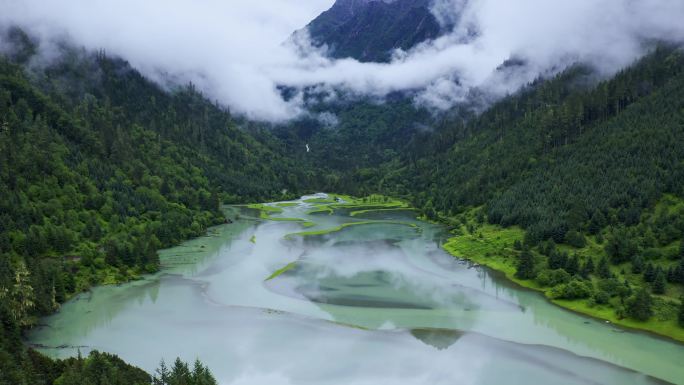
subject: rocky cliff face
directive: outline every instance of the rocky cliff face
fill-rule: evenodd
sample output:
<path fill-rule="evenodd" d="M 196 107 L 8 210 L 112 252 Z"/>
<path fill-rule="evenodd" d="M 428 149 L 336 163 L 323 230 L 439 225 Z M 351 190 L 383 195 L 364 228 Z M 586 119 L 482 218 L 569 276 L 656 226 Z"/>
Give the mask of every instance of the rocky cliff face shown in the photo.
<path fill-rule="evenodd" d="M 338 0 L 333 6 L 311 22 L 307 27 L 315 45 L 328 47 L 330 56 L 337 58 L 351 57 L 364 62 L 374 61 L 379 62 L 389 61 L 392 50 L 397 48 L 408 49 L 424 41 L 438 37 L 444 30 L 430 10 L 430 0 Z"/>

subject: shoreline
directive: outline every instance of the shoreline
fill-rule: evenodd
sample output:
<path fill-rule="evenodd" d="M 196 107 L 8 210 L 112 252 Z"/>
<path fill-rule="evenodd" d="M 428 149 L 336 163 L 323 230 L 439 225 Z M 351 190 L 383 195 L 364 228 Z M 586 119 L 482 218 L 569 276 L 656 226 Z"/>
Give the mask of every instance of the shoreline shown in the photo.
<path fill-rule="evenodd" d="M 645 334 L 649 336 L 684 346 L 684 328 L 681 336 L 675 336 L 659 332 L 650 328 L 631 324 L 639 321 L 626 322 L 615 317 L 610 318 L 602 317 L 594 312 L 584 311 L 583 310 L 566 306 L 562 301 L 551 299 L 546 294 L 546 289 L 528 284 L 524 281 L 511 276 L 505 271 L 492 266 L 492 261 L 485 258 L 469 257 L 455 254 L 446 247 L 449 241 L 458 237 L 451 237 L 442 245 L 442 249 L 450 255 L 455 258 L 477 264 L 485 268 L 490 272 L 499 276 L 517 288 L 538 293 L 542 295 L 546 301 L 553 305 L 570 312 L 604 322 L 608 321 L 611 325 L 615 325 L 629 332 L 633 332 Z M 570 302 L 578 302 L 576 301 L 567 301 Z"/>

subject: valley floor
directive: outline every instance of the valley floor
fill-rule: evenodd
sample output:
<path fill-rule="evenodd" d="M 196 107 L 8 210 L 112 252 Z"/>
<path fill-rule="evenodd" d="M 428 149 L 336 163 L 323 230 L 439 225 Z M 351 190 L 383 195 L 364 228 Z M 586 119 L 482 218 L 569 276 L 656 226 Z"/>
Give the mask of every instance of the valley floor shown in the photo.
<path fill-rule="evenodd" d="M 572 299 L 565 299 L 558 293 L 563 284 L 540 284 L 539 279 L 518 279 L 515 274 L 520 252 L 518 248 L 523 242 L 525 231 L 517 226 L 506 228 L 485 223 L 479 213 L 480 209 L 476 208 L 465 213 L 457 220 L 446 221 L 451 226 L 453 236 L 442 247 L 456 258 L 464 259 L 500 272 L 509 280 L 522 287 L 541 292 L 554 304 L 569 310 L 609 322 L 623 327 L 647 332 L 684 342 L 684 328 L 678 325 L 677 318 L 678 299 L 684 295 L 682 284 L 668 284 L 665 294 L 653 296 L 653 316 L 646 321 L 639 321 L 623 316 L 625 299 L 612 296 L 606 303 L 598 304 L 594 299 L 596 293 L 601 291 L 602 280 L 593 271 L 586 280 L 595 291 L 584 298 Z M 325 198 L 310 199 L 306 201 L 315 207 L 309 212 L 321 215 L 331 214 L 330 209 L 349 211 L 351 217 L 375 211 L 380 212 L 387 210 L 414 210 L 407 202 L 380 195 L 359 198 L 338 194 L 330 194 Z M 605 241 L 602 237 L 586 236 L 586 246 L 579 248 L 563 244 L 557 245 L 558 251 L 575 255 L 582 264 L 589 259 L 597 261 L 601 258 L 606 258 Z M 616 280 L 627 282 L 635 289 L 650 285 L 643 281 L 641 274 L 626 273 L 632 268 L 628 263 L 618 265 L 610 265 L 610 270 Z M 257 204 L 248 206 L 260 211 L 260 218 L 265 219 L 301 221 L 305 228 L 314 224 L 297 218 L 271 218 L 269 213 L 277 214 L 282 211 L 281 206 L 269 206 Z M 658 205 L 654 211 L 674 210 L 684 203 L 672 196 L 666 196 Z M 544 258 L 536 247 L 532 252 L 535 257 L 538 271 L 545 266 Z M 655 259 L 654 264 L 666 268 L 674 263 L 667 258 Z M 335 228 L 322 231 L 304 231 L 295 235 L 315 235 L 341 229 Z M 670 245 L 662 250 L 666 255 L 674 245 Z"/>

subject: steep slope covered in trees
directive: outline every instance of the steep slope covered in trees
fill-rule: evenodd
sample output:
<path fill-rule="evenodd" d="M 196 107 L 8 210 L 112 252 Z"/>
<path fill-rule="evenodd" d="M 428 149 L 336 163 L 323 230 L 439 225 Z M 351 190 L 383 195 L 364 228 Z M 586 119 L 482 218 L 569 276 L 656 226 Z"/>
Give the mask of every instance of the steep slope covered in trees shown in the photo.
<path fill-rule="evenodd" d="M 0 383 L 12 384 L 50 382 L 37 366 L 53 364 L 21 348 L 20 331 L 36 323 L 37 317 L 54 312 L 63 301 L 95 284 L 121 282 L 158 269 L 157 250 L 204 233 L 208 226 L 224 222 L 220 203 L 271 199 L 291 196 L 309 176 L 278 152 L 273 138 L 266 132 L 251 132 L 238 128 L 226 111 L 208 101 L 190 87 L 167 92 L 145 79 L 123 61 L 66 47 L 59 61 L 39 70 L 26 70 L 35 50 L 29 39 L 19 31 L 12 31 L 21 44 L 11 57 L 0 58 L 0 251 L 0 356 Z"/>
<path fill-rule="evenodd" d="M 582 301 L 571 306 L 596 315 L 608 307 L 618 318 L 653 319 L 664 323 L 643 327 L 666 334 L 684 336 L 682 332 L 666 325 L 676 325 L 678 308 L 684 308 L 679 297 L 684 294 L 684 218 L 681 202 L 684 197 L 684 58 L 680 49 L 661 47 L 632 67 L 595 86 L 585 86 L 587 69 L 576 68 L 497 104 L 481 116 L 464 124 L 454 124 L 434 136 L 398 166 L 396 162 L 386 165 L 374 176 L 356 174 L 356 180 L 364 180 L 386 193 L 408 197 L 422 208 L 427 217 L 450 223 L 458 234 L 476 232 L 484 220 L 497 227 L 521 226 L 525 231 L 524 239 L 508 264 L 519 271 L 517 277 L 548 288 L 551 298 Z M 630 304 L 645 296 L 641 288 L 657 295 L 646 312 L 636 312 Z M 525 249 L 532 249 L 533 261 L 514 261 Z M 565 291 L 575 279 L 583 289 L 571 294 Z M 491 250 L 492 256 L 511 254 L 505 250 Z M 550 274 L 563 275 L 563 280 L 548 280 Z M 473 221 L 473 211 L 481 220 Z"/>
<path fill-rule="evenodd" d="M 472 124 L 457 128 L 447 135 L 468 137 L 457 141 L 449 150 L 411 165 L 409 174 L 418 176 L 425 197 L 421 204 L 433 206 L 435 210 L 445 214 L 456 212 L 463 208 L 487 204 L 487 213 L 491 221 L 505 226 L 517 224 L 529 229 L 531 241 L 536 242 L 550 238 L 560 243 L 568 231 L 579 229 L 600 212 L 617 223 L 627 225 L 636 224 L 642 210 L 652 206 L 665 193 L 683 194 L 682 158 L 682 88 L 684 61 L 679 50 L 661 49 L 631 68 L 589 90 L 574 89 L 571 72 L 518 97 L 513 97 L 497 105 Z"/>
<path fill-rule="evenodd" d="M 301 163 L 326 168 L 319 188 L 361 195 L 377 192 L 409 199 L 429 218 L 450 224 L 455 234 L 500 236 L 497 229 L 513 228 L 520 236 L 518 248 L 490 249 L 489 254 L 510 257 L 502 262 L 513 272 L 520 270 L 521 283 L 543 289 L 552 299 L 573 301 L 565 305 L 597 316 L 638 319 L 647 314 L 654 324 L 625 323 L 683 339 L 684 331 L 675 325 L 684 307 L 679 297 L 684 295 L 684 214 L 681 203 L 684 199 L 684 58 L 680 48 L 663 46 L 612 78 L 599 82 L 591 68 L 576 66 L 551 79 L 537 81 L 518 94 L 505 98 L 477 117 L 459 113 L 455 119 L 433 118 L 401 98 L 381 104 L 330 105 L 338 118 L 337 126 L 325 130 L 299 122 L 277 134 L 287 145 L 305 140 L 312 144 L 312 152 Z M 639 314 L 629 311 L 641 288 L 656 295 L 648 307 L 654 311 Z M 534 257 L 518 268 L 523 246 L 531 252 L 523 254 Z M 565 292 L 570 282 L 582 295 Z"/>

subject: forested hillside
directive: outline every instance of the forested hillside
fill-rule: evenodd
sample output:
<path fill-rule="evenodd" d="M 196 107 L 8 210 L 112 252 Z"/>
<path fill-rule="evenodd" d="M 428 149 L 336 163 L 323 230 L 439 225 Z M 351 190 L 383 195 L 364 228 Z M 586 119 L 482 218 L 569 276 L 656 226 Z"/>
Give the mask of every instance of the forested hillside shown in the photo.
<path fill-rule="evenodd" d="M 427 110 L 413 105 L 410 96 L 403 95 L 394 99 L 381 102 L 365 99 L 332 103 L 322 103 L 315 108 L 335 115 L 335 124 L 331 126 L 322 126 L 320 121 L 312 118 L 304 118 L 273 128 L 274 134 L 286 149 L 287 153 L 298 161 L 301 166 L 311 170 L 326 169 L 323 180 L 317 181 L 318 188 L 327 191 L 337 191 L 337 189 L 364 188 L 359 183 L 346 181 L 341 182 L 341 178 L 360 169 L 375 168 L 379 165 L 397 160 L 403 157 L 416 136 L 428 135 L 432 129 L 430 126 L 440 121 Z M 301 151 L 306 143 L 310 144 L 310 152 Z"/>
<path fill-rule="evenodd" d="M 65 46 L 59 60 L 46 67 L 28 67 L 35 57 L 35 46 L 21 31 L 13 30 L 9 37 L 16 45 L 12 55 L 0 58 L 0 285 L 0 312 L 3 324 L 0 333 L 0 384 L 42 383 L 45 374 L 36 369 L 38 377 L 32 377 L 34 364 L 41 366 L 44 359 L 21 349 L 20 333 L 25 328 L 34 325 L 38 317 L 55 311 L 67 298 L 96 284 L 121 282 L 158 269 L 159 261 L 156 251 L 204 233 L 209 226 L 225 222 L 219 207 L 222 203 L 256 201 L 293 196 L 308 177 L 306 173 L 274 150 L 277 146 L 268 132 L 249 132 L 238 127 L 226 110 L 208 101 L 190 86 L 168 92 L 147 80 L 122 60 L 107 57 L 104 53 L 91 53 Z"/>
<path fill-rule="evenodd" d="M 482 231 L 490 236 L 491 256 L 510 257 L 498 261 L 516 271 L 518 279 L 546 291 L 548 295 L 559 300 L 581 300 L 573 308 L 602 316 L 663 321 L 658 327 L 630 323 L 670 335 L 684 335 L 681 330 L 672 329 L 678 317 L 684 322 L 684 308 L 679 297 L 684 294 L 684 204 L 684 56 L 679 48 L 661 47 L 639 62 L 599 85 L 591 85 L 589 68 L 577 67 L 498 103 L 478 118 L 449 125 L 413 149 L 402 159 L 387 163 L 374 173 L 367 168 L 347 177 L 354 185 L 408 198 L 421 207 L 428 218 L 450 223 L 456 234 L 472 233 L 485 238 Z M 495 230 L 513 226 L 525 229 L 515 250 L 512 244 L 493 246 L 500 235 Z M 640 313 L 633 304 L 637 301 L 643 306 Z M 481 228 L 485 221 L 495 228 Z"/>
<path fill-rule="evenodd" d="M 660 46 L 646 57 L 610 79 L 599 82 L 593 69 L 578 65 L 551 79 L 537 81 L 518 93 L 502 100 L 477 117 L 455 110 L 450 115 L 434 117 L 412 105 L 408 96 L 392 98 L 383 104 L 368 102 L 325 106 L 339 117 L 337 127 L 320 129 L 315 123 L 297 122 L 276 133 L 286 145 L 298 146 L 302 141 L 311 143 L 312 152 L 301 159 L 303 165 L 326 168 L 319 189 L 363 195 L 376 192 L 411 200 L 428 218 L 449 224 L 456 235 L 474 235 L 489 245 L 488 255 L 503 257 L 495 267 L 509 269 L 511 277 L 519 268 L 520 255 L 531 256 L 533 260 L 524 263 L 518 282 L 542 290 L 555 299 L 573 301 L 565 305 L 585 312 L 684 339 L 684 330 L 676 325 L 684 310 L 680 296 L 684 295 L 684 93 L 684 56 L 678 47 Z M 631 306 L 640 290 L 646 306 L 641 314 Z M 517 234 L 506 243 L 498 241 L 507 234 Z M 655 324 L 640 324 L 628 320 L 652 320 Z M 473 250 L 457 249 L 464 258 Z M 568 287 L 578 290 L 570 294 Z"/>

